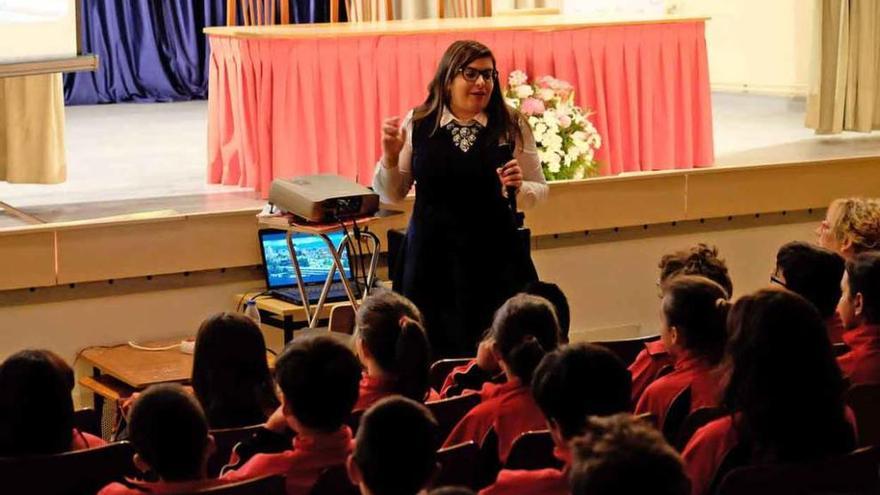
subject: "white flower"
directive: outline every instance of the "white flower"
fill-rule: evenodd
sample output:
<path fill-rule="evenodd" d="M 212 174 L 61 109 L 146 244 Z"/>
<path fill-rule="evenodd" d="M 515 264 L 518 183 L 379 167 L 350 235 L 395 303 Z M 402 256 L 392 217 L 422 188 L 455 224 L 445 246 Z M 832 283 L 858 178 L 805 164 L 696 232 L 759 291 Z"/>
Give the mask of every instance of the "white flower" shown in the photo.
<path fill-rule="evenodd" d="M 554 90 L 549 88 L 543 88 L 538 91 L 538 97 L 546 102 L 550 101 L 556 96 Z"/>
<path fill-rule="evenodd" d="M 563 138 L 556 133 L 548 133 L 544 138 L 542 143 L 548 150 L 558 152 L 562 150 Z"/>
<path fill-rule="evenodd" d="M 540 120 L 535 116 L 529 116 L 528 118 L 528 122 L 530 126 L 534 129 L 537 124 L 538 124 Z"/>
<path fill-rule="evenodd" d="M 558 155 L 552 154 L 550 155 L 556 157 L 555 159 L 552 159 L 547 162 L 548 170 L 552 173 L 559 173 L 561 169 L 561 164 L 558 158 Z"/>
<path fill-rule="evenodd" d="M 577 131 L 572 134 L 572 139 L 577 145 L 582 144 L 580 143 L 586 144 L 588 137 L 587 133 L 583 131 Z"/>
<path fill-rule="evenodd" d="M 547 126 L 543 123 L 539 122 L 533 127 L 533 132 L 536 142 L 543 142 L 543 141 L 548 130 Z"/>
<path fill-rule="evenodd" d="M 528 98 L 534 94 L 533 88 L 528 85 L 521 85 L 516 87 L 515 92 L 516 96 L 521 99 Z"/>
<path fill-rule="evenodd" d="M 542 115 L 542 121 L 546 124 L 548 128 L 552 129 L 555 131 L 559 125 L 559 121 L 556 113 L 553 109 L 549 109 Z"/>
<path fill-rule="evenodd" d="M 526 83 L 528 77 L 526 73 L 520 70 L 516 70 L 510 73 L 508 81 L 510 86 L 520 86 Z"/>

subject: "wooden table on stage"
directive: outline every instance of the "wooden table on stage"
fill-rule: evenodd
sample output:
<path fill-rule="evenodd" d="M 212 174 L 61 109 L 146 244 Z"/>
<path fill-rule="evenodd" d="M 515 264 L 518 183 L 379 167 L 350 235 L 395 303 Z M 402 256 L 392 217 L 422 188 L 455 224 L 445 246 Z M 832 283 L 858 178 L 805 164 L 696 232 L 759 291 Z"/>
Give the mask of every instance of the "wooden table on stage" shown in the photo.
<path fill-rule="evenodd" d="M 669 18 L 605 21 L 581 17 L 541 15 L 482 18 L 297 25 L 205 28 L 211 47 L 208 120 L 209 182 L 253 187 L 266 198 L 272 178 L 330 172 L 368 182 L 380 153 L 380 122 L 385 117 L 402 114 L 424 101 L 426 88 L 446 47 L 454 40 L 471 37 L 493 49 L 503 86 L 511 70 L 522 69 L 534 78 L 549 74 L 573 84 L 577 105 L 590 108 L 603 143 L 597 155 L 605 175 L 633 171 L 710 166 L 714 160 L 711 105 L 703 18 Z"/>
<path fill-rule="evenodd" d="M 308 324 L 305 310 L 302 306 L 268 296 L 260 296 L 255 301 L 261 317 L 262 324 L 282 329 L 285 344 L 289 343 L 294 337 L 294 331 L 304 332 Z M 349 301 L 326 302 L 319 315 L 319 319 L 328 319 L 333 308 L 340 305 L 349 305 Z M 236 294 L 233 299 L 236 304 L 258 295 L 258 293 L 249 293 L 245 294 Z"/>

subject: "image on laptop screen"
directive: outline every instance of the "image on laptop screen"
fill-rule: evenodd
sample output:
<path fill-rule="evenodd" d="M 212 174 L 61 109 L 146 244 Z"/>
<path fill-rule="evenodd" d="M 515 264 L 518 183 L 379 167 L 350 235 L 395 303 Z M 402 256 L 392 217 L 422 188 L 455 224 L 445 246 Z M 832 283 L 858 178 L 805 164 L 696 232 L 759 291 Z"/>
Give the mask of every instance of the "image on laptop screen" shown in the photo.
<path fill-rule="evenodd" d="M 296 282 L 295 274 L 286 240 L 286 233 L 283 231 L 262 233 L 261 240 L 264 254 L 268 285 L 270 289 L 274 289 L 295 286 Z M 324 241 L 315 235 L 305 234 L 294 234 L 293 240 L 295 245 L 304 282 L 308 284 L 317 283 L 323 283 L 333 262 L 330 254 Z M 351 269 L 347 253 L 343 252 L 341 259 L 347 278 L 351 279 Z M 344 232 L 335 232 L 328 235 L 337 249 L 344 236 Z M 337 270 L 334 275 L 334 281 L 342 280 Z"/>

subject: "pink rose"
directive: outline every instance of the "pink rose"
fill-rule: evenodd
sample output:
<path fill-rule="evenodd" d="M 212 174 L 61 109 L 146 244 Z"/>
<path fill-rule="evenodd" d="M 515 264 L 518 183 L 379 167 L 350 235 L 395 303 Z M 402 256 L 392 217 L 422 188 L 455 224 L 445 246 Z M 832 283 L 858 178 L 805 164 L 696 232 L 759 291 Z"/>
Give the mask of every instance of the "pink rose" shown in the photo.
<path fill-rule="evenodd" d="M 561 83 L 557 90 L 560 98 L 565 101 L 570 97 L 574 90 L 573 86 L 569 83 L 565 82 L 561 82 Z"/>
<path fill-rule="evenodd" d="M 569 127 L 570 126 L 572 122 L 571 118 L 567 115 L 560 115 L 558 121 L 559 119 L 559 124 L 561 128 L 565 129 Z"/>
<path fill-rule="evenodd" d="M 544 102 L 536 98 L 527 98 L 522 101 L 520 109 L 523 113 L 529 116 L 534 115 L 539 115 L 543 114 L 545 110 Z"/>
<path fill-rule="evenodd" d="M 555 80 L 552 76 L 546 75 L 537 80 L 537 85 L 541 88 L 552 88 L 555 84 Z"/>

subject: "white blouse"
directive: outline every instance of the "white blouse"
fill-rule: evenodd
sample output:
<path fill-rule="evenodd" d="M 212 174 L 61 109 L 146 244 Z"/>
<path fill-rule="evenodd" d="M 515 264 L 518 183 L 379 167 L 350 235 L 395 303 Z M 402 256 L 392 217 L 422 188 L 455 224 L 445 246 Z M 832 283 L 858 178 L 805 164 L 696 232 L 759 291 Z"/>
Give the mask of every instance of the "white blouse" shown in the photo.
<path fill-rule="evenodd" d="M 397 168 L 388 166 L 384 163 L 384 157 L 377 163 L 373 179 L 373 188 L 385 203 L 398 203 L 406 197 L 414 182 L 411 171 L 412 149 L 412 122 L 413 110 L 409 111 L 400 127 L 406 130 L 406 140 L 399 156 Z M 526 125 L 521 127 L 523 143 L 517 142 L 514 148 L 514 156 L 523 172 L 523 183 L 517 194 L 517 204 L 520 209 L 530 208 L 546 199 L 549 189 L 543 175 L 535 140 L 530 127 Z M 489 121 L 486 113 L 480 113 L 471 120 L 463 122 L 456 118 L 448 108 L 444 108 L 440 123 L 441 127 L 453 121 L 461 125 L 471 125 L 475 122 L 485 127 Z"/>

